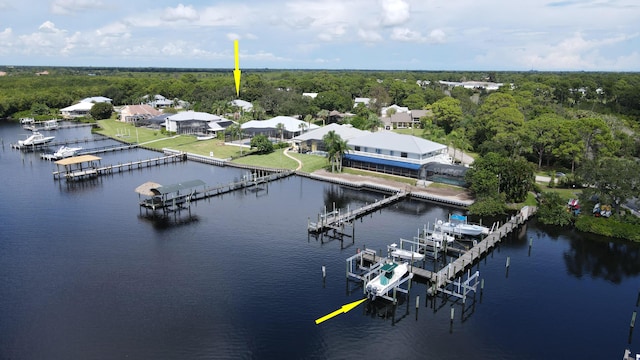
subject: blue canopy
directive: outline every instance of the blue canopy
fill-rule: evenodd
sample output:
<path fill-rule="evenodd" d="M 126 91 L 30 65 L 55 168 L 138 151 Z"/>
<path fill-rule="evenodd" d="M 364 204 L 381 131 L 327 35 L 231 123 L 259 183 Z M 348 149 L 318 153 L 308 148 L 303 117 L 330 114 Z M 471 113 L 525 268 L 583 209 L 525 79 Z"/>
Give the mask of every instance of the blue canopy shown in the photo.
<path fill-rule="evenodd" d="M 451 220 L 464 221 L 466 221 L 467 217 L 462 215 L 454 214 L 452 215 L 451 216 Z"/>

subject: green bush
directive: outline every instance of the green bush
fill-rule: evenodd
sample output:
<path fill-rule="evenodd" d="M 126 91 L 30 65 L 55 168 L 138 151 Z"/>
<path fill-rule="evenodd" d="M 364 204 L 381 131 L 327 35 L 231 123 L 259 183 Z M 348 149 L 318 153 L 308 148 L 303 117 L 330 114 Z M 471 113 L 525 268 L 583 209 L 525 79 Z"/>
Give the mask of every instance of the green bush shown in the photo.
<path fill-rule="evenodd" d="M 626 239 L 638 242 L 640 242 L 640 225 L 621 221 L 614 218 L 606 218 L 583 215 L 578 217 L 575 223 L 575 226 L 579 231 L 588 232 L 610 237 Z"/>

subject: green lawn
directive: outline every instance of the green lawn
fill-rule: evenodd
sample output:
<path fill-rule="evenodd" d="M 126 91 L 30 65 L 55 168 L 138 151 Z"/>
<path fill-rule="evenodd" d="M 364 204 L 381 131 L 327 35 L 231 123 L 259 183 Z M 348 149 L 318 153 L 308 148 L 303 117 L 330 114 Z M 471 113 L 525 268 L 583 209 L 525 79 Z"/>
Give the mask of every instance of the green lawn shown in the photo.
<path fill-rule="evenodd" d="M 343 168 L 343 172 L 350 174 L 367 176 L 380 178 L 398 182 L 405 183 L 411 185 L 416 185 L 416 179 L 386 174 L 356 169 L 350 168 Z"/>
<path fill-rule="evenodd" d="M 298 166 L 298 163 L 292 159 L 289 158 L 283 154 L 284 149 L 278 149 L 273 152 L 269 154 L 257 155 L 251 155 L 232 160 L 235 163 L 249 165 L 259 166 L 271 168 L 277 168 L 293 170 Z"/>
<path fill-rule="evenodd" d="M 304 172 L 311 173 L 315 171 L 320 169 L 327 168 L 329 164 L 328 159 L 325 157 L 316 155 L 302 154 L 297 153 L 289 152 L 289 156 L 290 155 L 303 162 L 303 166 L 300 170 Z"/>

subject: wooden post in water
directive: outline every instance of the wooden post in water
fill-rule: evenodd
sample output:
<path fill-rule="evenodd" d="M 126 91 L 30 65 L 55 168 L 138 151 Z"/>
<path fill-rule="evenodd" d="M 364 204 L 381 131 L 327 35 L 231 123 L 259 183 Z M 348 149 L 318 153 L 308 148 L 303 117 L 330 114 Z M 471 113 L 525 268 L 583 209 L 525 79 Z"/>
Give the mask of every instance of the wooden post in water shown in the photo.
<path fill-rule="evenodd" d="M 630 324 L 630 328 L 633 329 L 635 325 L 635 323 L 637 312 L 635 311 L 633 311 L 631 320 Z"/>

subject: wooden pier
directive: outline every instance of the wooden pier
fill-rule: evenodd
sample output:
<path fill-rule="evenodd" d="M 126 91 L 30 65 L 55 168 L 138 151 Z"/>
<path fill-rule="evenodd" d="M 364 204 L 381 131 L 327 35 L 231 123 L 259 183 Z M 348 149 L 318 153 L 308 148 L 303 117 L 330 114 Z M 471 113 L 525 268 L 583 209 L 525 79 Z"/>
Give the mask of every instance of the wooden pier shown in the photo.
<path fill-rule="evenodd" d="M 62 176 L 68 180 L 79 180 L 87 178 L 127 171 L 148 167 L 178 162 L 187 160 L 185 154 L 174 154 L 165 156 L 143 160 L 134 161 L 115 165 L 100 166 L 99 162 L 101 158 L 91 155 L 85 155 L 67 158 L 55 162 L 59 169 L 61 165 L 64 170 L 58 170 L 53 172 L 54 179 L 60 179 Z"/>
<path fill-rule="evenodd" d="M 255 189 L 256 193 L 261 190 L 268 192 L 268 183 L 272 181 L 292 175 L 292 171 L 283 171 L 271 173 L 260 171 L 255 171 L 245 175 L 241 180 L 230 182 L 226 184 L 209 187 L 201 180 L 195 180 L 173 185 L 161 185 L 156 183 L 150 182 L 140 185 L 136 190 L 139 194 L 148 197 L 140 201 L 140 206 L 154 211 L 162 209 L 165 212 L 179 211 L 184 208 L 190 208 L 190 204 L 196 201 L 205 199 L 239 190 L 244 190 Z M 201 190 L 195 188 L 202 186 Z"/>
<path fill-rule="evenodd" d="M 308 223 L 308 231 L 315 233 L 330 229 L 342 228 L 345 223 L 350 223 L 360 217 L 375 211 L 383 207 L 409 196 L 409 192 L 403 191 L 399 191 L 391 196 L 382 199 L 354 210 L 347 209 L 344 213 L 339 209 L 334 209 L 330 212 L 325 212 L 322 214 L 318 214 L 318 221 L 314 223 L 309 220 Z"/>
<path fill-rule="evenodd" d="M 535 206 L 524 206 L 520 212 L 493 232 L 478 242 L 475 242 L 473 246 L 466 251 L 460 252 L 459 257 L 439 270 L 440 271 L 430 271 L 411 264 L 410 270 L 416 277 L 429 282 L 432 286 L 432 292 L 443 288 L 452 282 L 458 277 L 464 274 L 466 270 L 490 251 L 504 238 L 534 215 L 537 209 Z M 362 259 L 368 263 L 376 263 L 388 260 L 380 254 L 376 255 L 375 250 L 370 249 L 366 249 L 362 252 Z"/>

